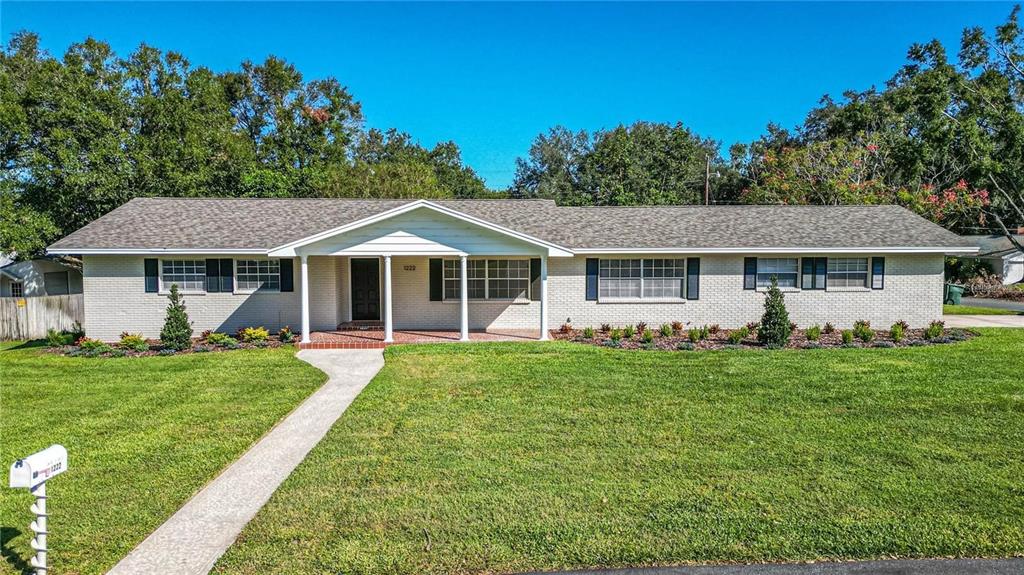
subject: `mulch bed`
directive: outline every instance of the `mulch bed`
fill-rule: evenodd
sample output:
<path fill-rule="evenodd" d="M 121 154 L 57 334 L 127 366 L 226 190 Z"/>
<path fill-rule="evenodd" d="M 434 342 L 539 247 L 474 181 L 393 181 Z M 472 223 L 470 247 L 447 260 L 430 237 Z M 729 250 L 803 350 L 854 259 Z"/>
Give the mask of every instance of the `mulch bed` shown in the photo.
<path fill-rule="evenodd" d="M 593 339 L 585 338 L 582 330 L 573 329 L 553 331 L 552 335 L 555 339 L 605 347 L 612 347 L 620 349 L 678 351 L 682 343 L 682 350 L 766 349 L 757 339 L 756 331 L 751 331 L 749 335 L 738 344 L 732 344 L 727 339 L 730 330 L 722 329 L 708 335 L 707 339 L 691 342 L 686 331 L 666 337 L 651 328 L 655 336 L 652 342 L 646 344 L 639 333 L 628 339 L 623 337 L 616 346 L 611 341 L 608 333 L 596 330 Z M 965 329 L 946 328 L 940 337 L 929 339 L 924 336 L 925 329 L 912 329 L 905 332 L 904 339 L 897 343 L 892 340 L 888 331 L 874 330 L 875 338 L 868 343 L 856 338 L 849 344 L 843 344 L 841 330 L 836 330 L 830 334 L 821 333 L 819 340 L 814 342 L 807 339 L 805 330 L 794 330 L 785 349 L 864 348 L 912 347 L 947 344 L 966 340 L 975 337 L 975 333 Z"/>
<path fill-rule="evenodd" d="M 297 338 L 288 342 L 282 342 L 278 337 L 272 335 L 266 341 L 258 342 L 239 342 L 232 346 L 213 345 L 200 338 L 193 338 L 191 347 L 179 351 L 167 348 L 161 344 L 159 340 L 146 340 L 150 348 L 145 351 L 139 351 L 119 348 L 117 344 L 109 344 L 110 350 L 100 353 L 82 348 L 76 345 L 69 345 L 57 347 L 48 347 L 47 351 L 51 353 L 73 357 L 139 357 L 177 355 L 233 351 L 243 349 L 260 349 L 275 348 L 294 343 Z"/>

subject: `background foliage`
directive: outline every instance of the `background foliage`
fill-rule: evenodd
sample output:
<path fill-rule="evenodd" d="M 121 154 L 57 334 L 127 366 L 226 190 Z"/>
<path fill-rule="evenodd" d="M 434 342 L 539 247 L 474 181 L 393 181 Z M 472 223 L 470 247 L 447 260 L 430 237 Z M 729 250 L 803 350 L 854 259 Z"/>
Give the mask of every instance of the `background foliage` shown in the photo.
<path fill-rule="evenodd" d="M 471 168 L 463 164 L 457 144 L 445 141 L 428 150 L 398 130 L 364 129 L 359 101 L 335 78 L 308 80 L 292 65 L 274 56 L 221 74 L 189 63 L 182 55 L 143 45 L 126 57 L 115 55 L 108 44 L 91 38 L 70 47 L 60 59 L 41 51 L 35 34 L 17 33 L 0 53 L 0 251 L 27 257 L 41 252 L 47 244 L 137 196 L 184 196 L 421 198 L 546 197 L 567 205 L 701 204 L 707 187 L 712 203 L 840 204 L 898 203 L 961 233 L 1006 232 L 1024 223 L 1024 50 L 1017 7 L 995 31 L 966 28 L 954 58 L 938 40 L 909 47 L 907 61 L 882 88 L 846 92 L 838 99 L 827 96 L 792 130 L 769 124 L 763 137 L 722 150 L 721 142 L 696 134 L 682 124 L 639 122 L 590 133 L 557 126 L 537 136 L 525 157 L 517 159 L 515 183 L 505 192 L 490 191 Z"/>

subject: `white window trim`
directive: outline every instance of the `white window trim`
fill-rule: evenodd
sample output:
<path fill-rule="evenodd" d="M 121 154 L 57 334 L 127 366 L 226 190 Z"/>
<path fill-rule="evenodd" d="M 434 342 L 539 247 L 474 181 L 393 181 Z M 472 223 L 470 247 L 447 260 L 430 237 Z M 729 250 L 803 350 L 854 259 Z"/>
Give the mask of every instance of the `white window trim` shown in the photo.
<path fill-rule="evenodd" d="M 872 291 L 871 285 L 872 273 L 872 257 L 865 257 L 857 256 L 853 257 L 847 256 L 838 256 L 834 258 L 829 258 L 826 268 L 826 291 L 843 292 L 865 292 Z M 837 272 L 832 272 L 829 270 L 834 260 L 851 260 L 849 259 L 866 260 L 865 279 L 863 285 L 844 286 L 834 285 L 832 278 L 833 273 L 839 274 L 860 273 L 847 271 Z"/>
<path fill-rule="evenodd" d="M 665 257 L 655 257 L 653 258 L 641 257 L 600 258 L 598 264 L 598 303 L 608 303 L 610 304 L 621 303 L 687 303 L 686 294 L 687 268 L 689 264 L 684 257 L 667 257 L 667 253 Z M 600 286 L 602 279 L 600 275 L 600 260 L 612 260 L 610 259 L 625 260 L 640 259 L 640 297 L 602 297 Z M 683 276 L 680 278 L 683 283 L 682 296 L 677 298 L 671 297 L 644 297 L 644 261 L 647 259 L 680 259 L 684 260 L 683 267 Z"/>
<path fill-rule="evenodd" d="M 11 297 L 23 298 L 25 297 L 24 292 L 24 283 L 20 281 L 12 281 L 10 283 Z M 19 294 L 15 294 L 15 285 L 18 288 Z"/>
<path fill-rule="evenodd" d="M 527 285 L 526 296 L 518 298 L 489 298 L 489 270 L 489 265 L 484 264 L 484 298 L 469 298 L 467 302 L 471 304 L 490 303 L 506 303 L 523 304 L 532 302 L 532 283 L 527 276 Z M 442 261 L 455 261 L 456 269 L 460 276 L 456 278 L 447 278 L 444 273 L 446 271 L 442 262 L 442 303 L 457 303 L 461 302 L 461 297 L 447 298 L 447 281 L 457 281 L 461 282 L 461 263 L 460 259 L 446 258 Z M 512 261 L 527 261 L 529 266 L 530 257 L 479 257 L 477 258 L 468 258 L 466 262 L 473 261 L 501 260 Z M 494 278 L 498 279 L 509 279 L 507 278 Z M 477 280 L 482 278 L 473 278 Z"/>
<path fill-rule="evenodd" d="M 163 267 L 164 257 L 158 260 L 158 295 L 170 295 L 170 285 L 165 285 Z M 200 290 L 189 289 L 189 290 L 184 289 L 179 286 L 179 293 L 185 295 L 204 295 L 208 293 L 206 290 L 206 276 L 204 272 L 203 281 L 203 288 Z M 166 258 L 166 261 L 182 260 L 199 261 L 203 261 L 205 271 L 205 262 L 206 258 L 184 257 L 172 258 Z"/>
<path fill-rule="evenodd" d="M 277 294 L 282 293 L 280 289 L 281 282 L 280 263 L 281 258 L 257 257 L 243 257 L 241 258 L 232 258 L 233 276 L 233 294 L 240 295 L 271 294 Z M 278 261 L 278 277 L 278 289 L 241 289 L 240 286 L 238 267 L 239 261 L 274 261 Z"/>

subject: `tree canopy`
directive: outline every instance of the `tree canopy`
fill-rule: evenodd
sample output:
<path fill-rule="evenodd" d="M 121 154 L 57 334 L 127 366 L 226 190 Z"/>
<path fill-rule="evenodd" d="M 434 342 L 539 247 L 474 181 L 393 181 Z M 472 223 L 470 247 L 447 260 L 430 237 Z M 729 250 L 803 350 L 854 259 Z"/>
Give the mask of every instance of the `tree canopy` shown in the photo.
<path fill-rule="evenodd" d="M 242 62 L 237 70 L 220 73 L 192 65 L 182 55 L 143 45 L 126 57 L 117 56 L 108 44 L 90 38 L 69 48 L 59 60 L 41 50 L 36 35 L 24 32 L 16 34 L 0 53 L 0 252 L 15 252 L 24 258 L 40 253 L 46 245 L 137 196 L 348 197 L 478 197 L 489 193 L 483 182 L 462 160 L 458 146 L 448 141 L 426 150 L 401 131 L 365 130 L 359 102 L 334 78 L 306 80 L 293 64 L 272 56 L 261 63 Z"/>

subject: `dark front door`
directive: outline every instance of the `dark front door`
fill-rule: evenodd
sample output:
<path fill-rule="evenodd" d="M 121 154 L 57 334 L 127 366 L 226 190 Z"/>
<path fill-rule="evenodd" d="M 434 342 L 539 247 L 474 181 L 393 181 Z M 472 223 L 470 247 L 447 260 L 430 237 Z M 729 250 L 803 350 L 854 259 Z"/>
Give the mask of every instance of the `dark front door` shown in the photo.
<path fill-rule="evenodd" d="M 351 259 L 351 268 L 352 320 L 380 320 L 380 292 L 379 259 Z"/>

